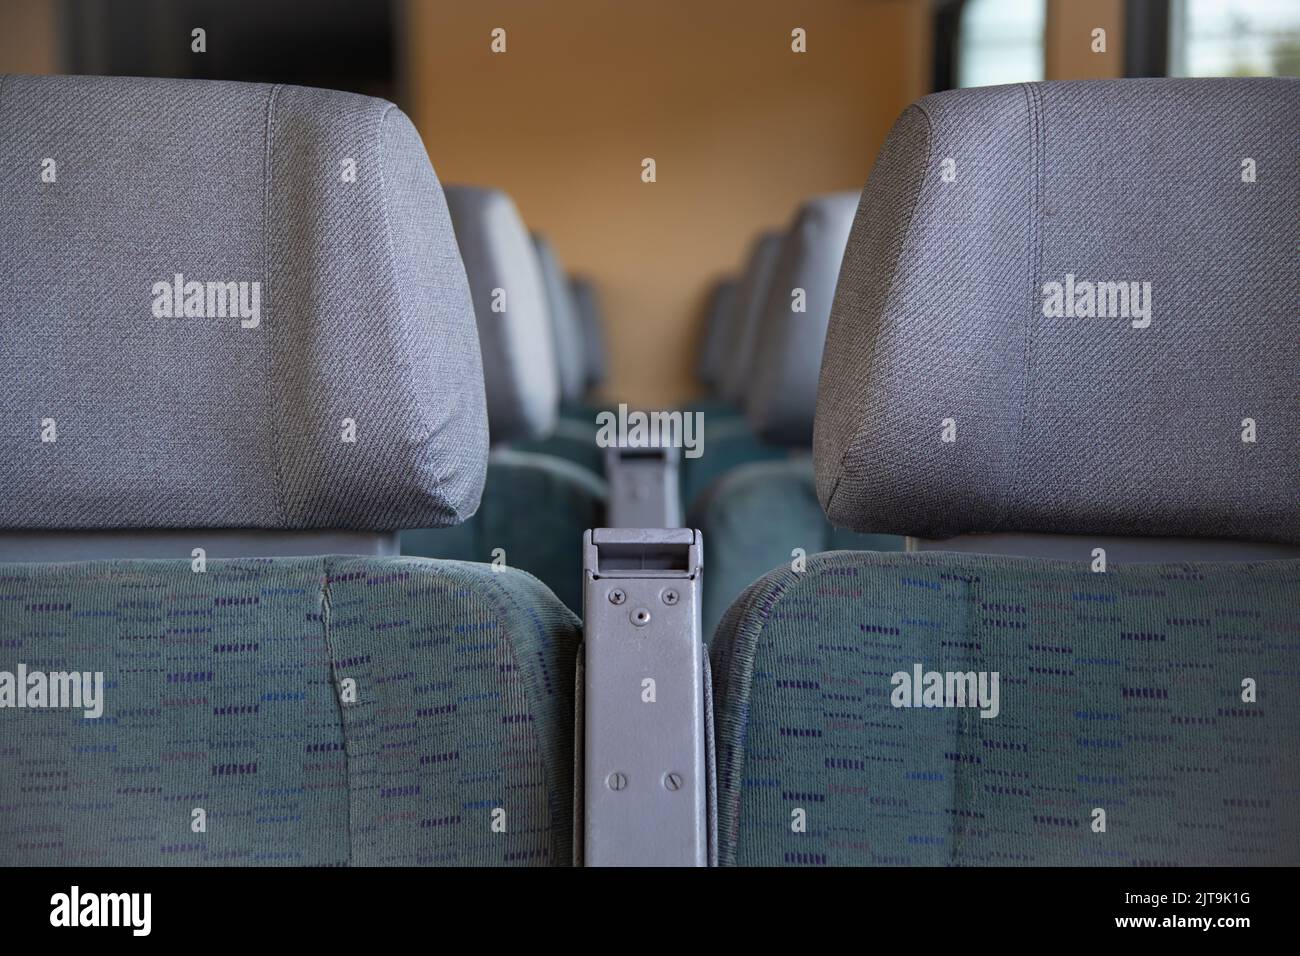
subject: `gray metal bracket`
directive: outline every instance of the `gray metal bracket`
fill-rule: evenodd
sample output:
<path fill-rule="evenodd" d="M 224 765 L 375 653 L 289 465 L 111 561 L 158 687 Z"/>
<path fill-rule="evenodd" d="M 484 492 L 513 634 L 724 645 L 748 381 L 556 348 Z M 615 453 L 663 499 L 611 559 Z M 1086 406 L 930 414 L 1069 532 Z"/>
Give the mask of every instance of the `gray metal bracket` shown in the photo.
<path fill-rule="evenodd" d="M 607 520 L 610 526 L 618 528 L 678 528 L 683 521 L 679 481 L 680 449 L 673 447 L 611 447 L 606 450 L 606 474 L 609 484 Z"/>
<path fill-rule="evenodd" d="M 588 866 L 707 866 L 709 859 L 704 648 L 700 636 L 702 539 L 698 530 L 678 529 L 599 529 L 587 531 L 584 539 L 583 804 L 580 818 L 583 862 Z"/>

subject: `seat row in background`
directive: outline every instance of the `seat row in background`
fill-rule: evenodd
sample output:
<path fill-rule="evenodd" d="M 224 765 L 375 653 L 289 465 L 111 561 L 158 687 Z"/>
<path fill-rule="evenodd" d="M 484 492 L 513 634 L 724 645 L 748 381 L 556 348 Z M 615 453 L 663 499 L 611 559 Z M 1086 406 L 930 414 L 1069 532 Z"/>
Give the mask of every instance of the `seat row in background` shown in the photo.
<path fill-rule="evenodd" d="M 591 628 L 509 555 L 503 564 L 384 555 L 382 538 L 396 531 L 455 528 L 492 502 L 488 417 L 503 423 L 493 442 L 545 438 L 556 417 L 557 363 L 518 360 L 554 347 L 544 319 L 517 330 L 515 287 L 545 288 L 528 232 L 488 194 L 443 193 L 415 127 L 384 101 L 320 90 L 194 81 L 6 76 L 0 114 L 13 187 L 0 193 L 17 323 L 0 363 L 0 689 L 14 696 L 18 672 L 100 674 L 104 682 L 74 705 L 30 692 L 0 708 L 0 864 L 566 864 L 575 861 L 575 768 L 585 729 L 575 725 L 575 674 Z M 908 108 L 882 148 L 848 234 L 823 349 L 812 439 L 815 498 L 830 521 L 856 532 L 941 540 L 942 551 L 842 550 L 768 568 L 728 607 L 711 641 L 717 835 L 710 859 L 748 865 L 1298 864 L 1300 857 L 1300 767 L 1287 747 L 1300 733 L 1299 667 L 1300 426 L 1293 415 L 1300 191 L 1289 133 L 1300 110 L 1300 81 L 1240 79 L 1029 84 L 935 94 Z M 1153 284 L 1152 322 L 1044 315 L 1038 290 L 1066 273 Z M 206 313 L 167 318 L 150 309 L 150 285 L 175 276 L 265 283 L 258 325 Z M 86 157 L 49 189 L 37 172 L 48 154 Z M 639 625 L 653 648 L 671 617 L 667 600 Z M 658 779 L 620 779 L 619 794 L 674 793 Z M 510 239 L 474 246 L 465 213 Z M 475 308 L 496 288 L 508 290 L 505 314 Z M 1245 184 L 1236 153 L 1247 150 L 1264 175 Z M 336 157 L 356 158 L 357 183 L 338 182 Z M 650 713 L 629 683 L 629 721 Z M 956 183 L 939 175 L 941 156 L 956 157 Z"/>
<path fill-rule="evenodd" d="M 474 298 L 484 365 L 492 447 L 484 496 L 478 513 L 456 529 L 406 531 L 402 552 L 426 557 L 502 561 L 537 575 L 575 612 L 581 613 L 580 540 L 584 530 L 607 523 L 606 451 L 597 445 L 596 413 L 607 407 L 590 399 L 606 368 L 602 322 L 590 282 L 569 284 L 548 241 L 528 231 L 508 195 L 492 188 L 447 186 L 448 204 Z M 903 540 L 896 536 L 863 536 L 832 527 L 815 500 L 811 455 L 812 423 L 823 344 L 841 258 L 860 195 L 857 191 L 816 197 L 800 207 L 785 233 L 769 233 L 756 241 L 735 298 L 722 296 L 715 306 L 703 351 L 705 367 L 726 354 L 729 362 L 717 377 L 705 370 L 703 379 L 717 384 L 717 397 L 690 407 L 704 415 L 703 455 L 681 462 L 681 499 L 687 507 L 685 526 L 701 528 L 710 542 L 709 570 L 704 579 L 703 633 L 707 637 L 733 599 L 770 567 L 836 548 L 899 550 Z"/>
<path fill-rule="evenodd" d="M 798 568 L 812 554 L 843 549 L 901 551 L 905 541 L 898 535 L 860 534 L 832 525 L 816 499 L 811 451 L 818 384 L 827 329 L 843 256 L 860 198 L 857 190 L 818 196 L 802 204 L 785 231 L 765 233 L 753 242 L 742 277 L 718 283 L 705 329 L 698 368 L 701 381 L 713 395 L 699 405 L 705 417 L 705 455 L 685 463 L 683 493 L 689 507 L 687 524 L 703 532 L 710 554 L 704 580 L 703 632 L 708 639 L 728 606 L 767 570 L 785 563 Z"/>
<path fill-rule="evenodd" d="M 535 574 L 575 613 L 582 612 L 582 535 L 586 529 L 603 526 L 609 488 L 600 470 L 594 418 L 581 404 L 603 362 L 584 329 L 566 280 L 546 239 L 530 236 L 512 200 L 499 190 L 449 185 L 444 194 L 470 286 L 482 358 L 491 448 L 482 500 L 475 515 L 455 528 L 405 530 L 402 535 L 402 553 L 424 557 L 470 561 L 493 561 Z"/>

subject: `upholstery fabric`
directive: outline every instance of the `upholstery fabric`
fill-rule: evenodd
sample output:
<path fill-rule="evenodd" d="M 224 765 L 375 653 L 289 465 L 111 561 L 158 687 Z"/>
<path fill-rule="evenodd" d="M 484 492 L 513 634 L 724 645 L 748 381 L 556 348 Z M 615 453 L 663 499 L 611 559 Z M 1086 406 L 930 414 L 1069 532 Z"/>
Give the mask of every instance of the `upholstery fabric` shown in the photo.
<path fill-rule="evenodd" d="M 7 279 L 0 291 L 0 529 L 235 528 L 384 530 L 455 523 L 473 511 L 482 485 L 486 454 L 481 367 L 468 289 L 439 184 L 414 126 L 388 102 L 358 95 L 294 87 L 189 80 L 11 76 L 0 77 L 0 265 Z M 189 315 L 174 316 L 176 297 L 157 288 L 190 285 Z"/>
<path fill-rule="evenodd" d="M 575 277 L 570 280 L 570 293 L 579 321 L 583 342 L 583 353 L 585 358 L 584 393 L 601 385 L 607 380 L 609 361 L 604 329 L 604 321 L 598 294 L 593 281 L 582 277 Z"/>
<path fill-rule="evenodd" d="M 580 624 L 540 583 L 523 573 L 495 574 L 487 566 L 413 559 L 298 559 L 210 561 L 205 573 L 194 573 L 188 562 L 96 562 L 62 565 L 0 565 L 0 669 L 103 671 L 105 707 L 99 720 L 68 709 L 0 709 L 0 865 L 567 865 L 571 855 L 573 670 Z M 206 832 L 191 829 L 194 809 L 206 810 Z M 355 702 L 346 703 L 336 690 L 355 680 Z M 495 809 L 505 810 L 503 833 L 492 828 Z"/>
<path fill-rule="evenodd" d="M 579 403 L 586 391 L 586 352 L 582 326 L 567 278 L 549 241 L 542 235 L 534 233 L 532 238 L 543 281 L 553 340 L 553 349 L 558 376 L 561 405 Z"/>
<path fill-rule="evenodd" d="M 708 641 L 728 608 L 749 586 L 773 568 L 792 565 L 798 548 L 804 557 L 831 550 L 903 551 L 904 539 L 898 536 L 858 534 L 829 524 L 816 498 L 811 457 L 801 456 L 742 464 L 717 479 L 694 501 L 686 526 L 700 529 L 708 546 L 708 560 L 703 577 L 702 633 Z"/>
<path fill-rule="evenodd" d="M 1300 726 L 1294 676 L 1300 669 L 1300 561 L 1116 566 L 1097 574 L 1081 564 L 947 554 L 862 554 L 843 552 L 813 557 L 804 573 L 776 570 L 754 584 L 726 615 L 713 642 L 721 856 L 723 865 L 1259 865 L 1300 863 L 1300 768 L 1291 757 Z M 894 708 L 891 676 L 920 662 L 926 670 L 999 672 L 999 713 L 987 719 L 971 708 Z M 807 810 L 807 832 L 792 832 L 792 810 Z M 1246 677 L 1257 681 L 1257 703 L 1242 702 Z M 1093 832 L 1096 808 L 1106 811 L 1105 832 Z"/>
<path fill-rule="evenodd" d="M 608 491 L 605 480 L 564 459 L 510 449 L 492 451 L 480 510 L 461 528 L 406 531 L 401 536 L 402 553 L 428 557 L 489 562 L 501 557 L 508 569 L 519 569 L 539 578 L 575 614 L 582 614 L 582 543 L 584 531 L 604 525 Z"/>
<path fill-rule="evenodd" d="M 731 314 L 735 304 L 738 285 L 738 280 L 729 277 L 716 283 L 710 293 L 704 319 L 703 333 L 697 368 L 697 377 L 702 384 L 711 389 L 718 388 L 727 351 L 727 338 Z"/>
<path fill-rule="evenodd" d="M 827 326 L 843 254 L 861 194 L 858 190 L 816 197 L 801 206 L 786 234 L 760 314 L 750 384 L 745 396 L 747 418 L 763 441 L 806 447 L 811 445 L 819 374 Z M 803 311 L 794 312 L 795 290 L 803 290 Z"/>
<path fill-rule="evenodd" d="M 743 406 L 745 393 L 749 385 L 753 357 L 759 330 L 760 317 L 783 238 L 779 232 L 763 233 L 754 243 L 736 293 L 736 298 L 726 328 L 720 395 L 728 401 Z"/>
<path fill-rule="evenodd" d="M 546 289 L 531 241 L 512 199 L 499 190 L 459 185 L 446 188 L 447 201 L 472 295 L 482 356 L 489 433 L 492 444 L 543 437 L 553 428 L 560 399 Z"/>
<path fill-rule="evenodd" d="M 1300 290 L 1294 252 L 1300 244 L 1300 179 L 1294 163 L 1300 79 L 1140 79 L 1032 84 L 951 91 L 922 98 L 901 116 L 877 159 L 848 243 L 823 358 L 814 446 L 820 499 L 833 521 L 858 529 L 941 538 L 968 532 L 1023 531 L 1300 541 L 1300 417 L 1295 414 L 1295 373 L 1300 364 Z M 1066 284 L 1067 275 L 1089 282 L 1150 282 L 1150 319 L 1049 317 L 1048 283 Z M 1242 441 L 1245 418 L 1257 423 L 1257 442 Z M 945 418 L 956 426 L 956 442 L 941 441 Z"/>

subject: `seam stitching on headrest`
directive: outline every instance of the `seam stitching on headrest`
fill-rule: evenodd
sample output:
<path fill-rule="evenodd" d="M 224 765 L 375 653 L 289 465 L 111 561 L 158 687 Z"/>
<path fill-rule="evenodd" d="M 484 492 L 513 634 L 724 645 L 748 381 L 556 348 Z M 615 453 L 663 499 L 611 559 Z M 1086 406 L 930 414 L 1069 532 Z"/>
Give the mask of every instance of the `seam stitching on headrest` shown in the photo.
<path fill-rule="evenodd" d="M 265 301 L 269 317 L 273 316 L 271 295 L 272 291 L 270 263 L 270 239 L 273 121 L 274 102 L 281 84 L 274 84 L 268 94 L 264 130 L 263 207 L 262 240 L 262 276 Z M 276 422 L 274 368 L 275 337 L 273 333 L 265 338 L 266 380 L 264 389 L 267 405 L 267 421 L 271 424 L 270 433 L 276 497 L 283 527 L 291 527 L 281 461 L 280 441 Z"/>
<path fill-rule="evenodd" d="M 4 297 L 0 301 L 0 307 L 12 302 L 16 307 L 18 296 L 18 283 L 17 270 L 14 266 L 17 260 L 17 252 L 12 243 L 11 234 L 12 230 L 6 229 L 4 233 L 4 239 L 0 241 L 0 252 L 4 253 L 3 259 L 0 259 L 0 266 L 6 274 L 2 280 L 4 284 Z M 3 116 L 3 94 L 9 74 L 0 72 L 0 116 Z"/>
<path fill-rule="evenodd" d="M 1026 430 L 1032 387 L 1033 334 L 1038 298 L 1036 291 L 1042 252 L 1042 233 L 1039 220 L 1041 212 L 1044 150 L 1043 146 L 1044 128 L 1041 92 L 1038 84 L 1024 83 L 1030 135 L 1030 168 L 1033 179 L 1030 192 L 1029 231 L 1027 246 L 1027 287 L 1029 310 L 1026 314 L 1022 356 L 1022 374 L 1019 418 L 1009 464 L 1010 475 L 1005 484 L 1001 512 L 994 526 L 995 531 L 1006 530 L 1008 517 L 1019 498 L 1022 481 L 1021 450 Z"/>

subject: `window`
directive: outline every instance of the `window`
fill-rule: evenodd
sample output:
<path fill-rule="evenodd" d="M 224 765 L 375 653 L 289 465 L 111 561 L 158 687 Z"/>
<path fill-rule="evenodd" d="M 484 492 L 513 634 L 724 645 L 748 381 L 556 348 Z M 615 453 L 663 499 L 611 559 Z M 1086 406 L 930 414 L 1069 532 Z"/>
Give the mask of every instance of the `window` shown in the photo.
<path fill-rule="evenodd" d="M 1022 0 L 967 0 L 961 12 L 957 57 L 957 85 L 964 87 L 992 85 L 1040 80 L 1044 79 L 1044 45 L 1045 3 Z"/>
<path fill-rule="evenodd" d="M 1300 5 L 1294 0 L 1173 0 L 1170 14 L 1170 76 L 1227 76 L 1300 75 Z"/>

